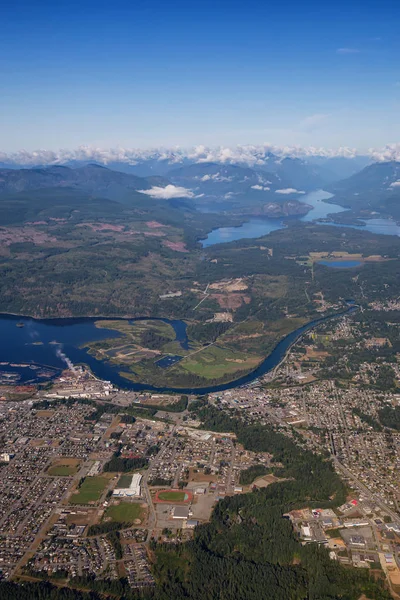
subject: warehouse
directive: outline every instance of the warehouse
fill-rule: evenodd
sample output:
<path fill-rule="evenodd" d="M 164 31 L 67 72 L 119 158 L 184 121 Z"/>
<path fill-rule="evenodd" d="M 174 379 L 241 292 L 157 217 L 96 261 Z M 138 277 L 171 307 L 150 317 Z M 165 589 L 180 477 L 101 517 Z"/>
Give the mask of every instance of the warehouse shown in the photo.
<path fill-rule="evenodd" d="M 141 497 L 141 489 L 140 485 L 142 477 L 141 473 L 136 473 L 132 476 L 132 480 L 128 488 L 116 488 L 113 492 L 113 496 L 120 497 Z"/>
<path fill-rule="evenodd" d="M 172 515 L 173 519 L 187 519 L 189 516 L 189 507 L 185 506 L 175 506 L 172 512 Z"/>

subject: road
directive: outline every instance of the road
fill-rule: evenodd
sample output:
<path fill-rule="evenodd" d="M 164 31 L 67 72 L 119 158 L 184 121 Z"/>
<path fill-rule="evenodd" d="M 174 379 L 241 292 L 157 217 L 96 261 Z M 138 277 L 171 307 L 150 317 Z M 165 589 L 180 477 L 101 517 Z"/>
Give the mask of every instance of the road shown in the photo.
<path fill-rule="evenodd" d="M 354 476 L 352 472 L 340 462 L 337 458 L 333 457 L 334 463 L 341 472 L 351 480 L 354 484 L 365 496 L 367 498 L 378 506 L 391 517 L 394 522 L 400 525 L 400 516 L 386 505 L 380 497 L 369 490 L 358 478 Z"/>
<path fill-rule="evenodd" d="M 148 485 L 149 474 L 151 466 L 159 461 L 167 450 L 169 446 L 168 442 L 173 436 L 176 430 L 176 426 L 172 426 L 171 430 L 167 439 L 164 443 L 163 447 L 155 457 L 149 461 L 148 469 L 146 471 L 142 479 L 142 489 L 147 503 L 149 507 L 148 524 L 148 531 L 146 541 L 147 544 L 150 541 L 153 531 L 156 525 L 156 512 L 152 500 L 150 492 Z"/>

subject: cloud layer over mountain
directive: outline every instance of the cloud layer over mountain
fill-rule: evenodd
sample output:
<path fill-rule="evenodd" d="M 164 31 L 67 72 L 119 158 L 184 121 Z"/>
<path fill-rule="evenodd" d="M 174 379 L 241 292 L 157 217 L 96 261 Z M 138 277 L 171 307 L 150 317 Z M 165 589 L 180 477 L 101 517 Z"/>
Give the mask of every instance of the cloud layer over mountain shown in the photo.
<path fill-rule="evenodd" d="M 345 147 L 334 150 L 313 147 L 305 148 L 284 146 L 280 147 L 266 144 L 259 146 L 255 145 L 237 146 L 232 148 L 222 147 L 206 147 L 201 145 L 190 149 L 177 148 L 133 149 L 121 148 L 103 149 L 86 146 L 82 146 L 74 150 L 62 149 L 58 151 L 40 150 L 29 152 L 24 150 L 14 153 L 0 152 L 0 162 L 27 165 L 62 164 L 73 161 L 93 161 L 105 164 L 112 162 L 121 162 L 132 164 L 145 160 L 156 160 L 179 164 L 186 159 L 194 162 L 243 163 L 250 166 L 263 165 L 267 162 L 271 154 L 280 157 L 297 157 L 302 158 L 314 156 L 329 157 L 354 157 L 357 153 L 355 149 Z"/>
<path fill-rule="evenodd" d="M 87 146 L 82 146 L 74 150 L 62 149 L 58 151 L 38 150 L 30 152 L 23 150 L 13 153 L 0 152 L 0 163 L 14 165 L 36 166 L 41 165 L 51 165 L 92 161 L 106 165 L 112 163 L 124 163 L 128 165 L 135 165 L 143 161 L 151 160 L 179 165 L 186 161 L 200 163 L 243 164 L 253 167 L 267 165 L 269 160 L 274 160 L 287 157 L 304 159 L 317 157 L 326 158 L 353 158 L 364 155 L 370 156 L 372 161 L 400 161 L 400 143 L 388 145 L 380 149 L 370 148 L 368 152 L 360 153 L 354 148 L 342 147 L 335 149 L 329 149 L 321 147 L 275 146 L 270 144 L 256 145 L 240 145 L 233 147 L 208 147 L 201 145 L 191 148 L 155 148 L 151 149 L 119 148 L 104 149 Z M 325 115 L 318 115 L 319 119 Z"/>

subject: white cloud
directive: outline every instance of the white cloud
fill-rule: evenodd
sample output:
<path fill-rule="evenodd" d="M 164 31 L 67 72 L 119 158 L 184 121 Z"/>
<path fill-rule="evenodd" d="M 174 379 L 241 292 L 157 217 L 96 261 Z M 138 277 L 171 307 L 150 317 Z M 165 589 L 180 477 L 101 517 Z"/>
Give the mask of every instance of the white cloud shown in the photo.
<path fill-rule="evenodd" d="M 228 182 L 233 181 L 233 177 L 227 177 L 222 175 L 218 172 L 212 175 L 208 174 L 204 174 L 206 175 L 200 177 L 200 175 L 194 178 L 202 182 L 206 182 L 211 180 L 217 182 Z"/>
<path fill-rule="evenodd" d="M 159 187 L 155 186 L 148 190 L 138 190 L 139 192 L 150 196 L 159 199 L 185 198 L 194 198 L 195 196 L 192 190 L 183 187 L 179 187 L 170 184 L 165 187 Z"/>
<path fill-rule="evenodd" d="M 378 162 L 382 162 L 395 161 L 400 162 L 400 142 L 395 144 L 390 144 L 380 149 L 370 149 L 368 153 L 374 161 Z"/>
<path fill-rule="evenodd" d="M 275 190 L 275 193 L 286 195 L 293 194 L 305 194 L 305 192 L 304 191 L 300 191 L 294 188 L 285 188 L 283 189 Z"/>
<path fill-rule="evenodd" d="M 343 48 L 338 48 L 336 51 L 337 54 L 356 54 L 360 53 L 360 50 L 356 48 L 346 47 L 341 47 Z"/>
<path fill-rule="evenodd" d="M 398 180 L 396 181 L 391 183 L 389 187 L 394 188 L 400 187 L 400 180 Z"/>
<path fill-rule="evenodd" d="M 260 185 L 256 184 L 256 185 L 251 186 L 251 189 L 262 191 L 269 191 L 270 189 L 270 187 Z"/>
<path fill-rule="evenodd" d="M 65 164 L 71 161 L 82 161 L 95 162 L 105 165 L 116 162 L 134 165 L 147 160 L 168 161 L 171 165 L 182 164 L 186 160 L 199 163 L 214 162 L 221 164 L 241 164 L 255 168 L 259 166 L 268 166 L 269 162 L 288 157 L 306 159 L 310 157 L 319 157 L 330 158 L 337 157 L 354 158 L 358 154 L 355 148 L 343 147 L 332 149 L 322 147 L 278 146 L 266 143 L 261 145 L 239 145 L 231 148 L 198 146 L 194 148 L 156 148 L 143 150 L 139 148 L 116 148 L 106 149 L 84 146 L 72 150 L 62 149 L 57 151 L 39 150 L 32 152 L 22 150 L 12 154 L 0 152 L 0 161 L 12 165 L 32 166 Z M 400 144 L 393 144 L 380 149 L 372 149 L 366 154 L 370 154 L 373 160 L 400 160 Z M 318 114 L 303 119 L 303 127 L 315 127 L 322 124 L 324 115 Z"/>

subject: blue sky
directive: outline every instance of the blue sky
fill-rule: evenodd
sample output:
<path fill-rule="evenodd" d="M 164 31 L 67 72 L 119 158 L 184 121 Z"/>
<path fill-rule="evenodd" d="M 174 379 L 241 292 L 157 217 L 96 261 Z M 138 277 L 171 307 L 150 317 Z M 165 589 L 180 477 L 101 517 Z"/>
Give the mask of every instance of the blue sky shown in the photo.
<path fill-rule="evenodd" d="M 204 144 L 257 144 L 265 142 L 281 145 L 353 146 L 363 149 L 400 141 L 400 6 L 396 0 L 331 2 L 305 0 L 301 2 L 210 1 L 192 2 L 148 0 L 80 1 L 11 0 L 2 8 L 0 42 L 0 150 L 73 148 L 80 145 L 140 147 Z"/>

